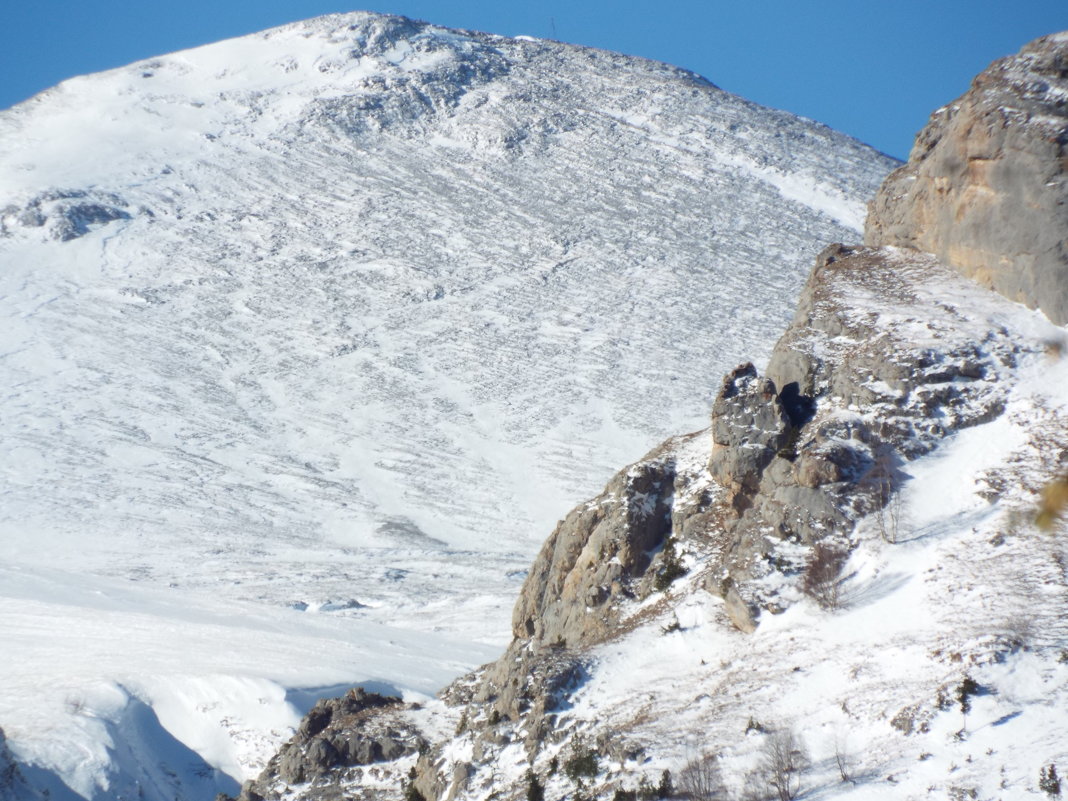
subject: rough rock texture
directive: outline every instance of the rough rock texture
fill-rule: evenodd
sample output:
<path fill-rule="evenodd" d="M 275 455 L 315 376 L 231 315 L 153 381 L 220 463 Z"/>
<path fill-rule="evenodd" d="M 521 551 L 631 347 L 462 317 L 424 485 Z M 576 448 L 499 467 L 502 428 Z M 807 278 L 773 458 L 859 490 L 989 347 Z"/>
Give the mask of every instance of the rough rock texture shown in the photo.
<path fill-rule="evenodd" d="M 639 462 L 617 473 L 599 496 L 575 509 L 560 523 L 535 560 L 512 615 L 515 640 L 497 661 L 461 680 L 444 694 L 449 705 L 463 709 L 461 728 L 470 742 L 470 762 L 457 763 L 437 744 L 420 757 L 414 785 L 427 799 L 451 799 L 471 789 L 472 777 L 510 743 L 520 742 L 532 760 L 548 745 L 572 740 L 573 731 L 559 724 L 589 676 L 588 648 L 616 636 L 635 606 L 685 572 L 676 555 L 676 543 L 692 540 L 710 524 L 708 517 L 721 493 L 703 468 L 695 474 L 696 461 L 680 472 L 677 465 L 680 443 L 699 453 L 707 454 L 708 435 L 705 431 L 669 440 Z M 603 744 L 602 752 L 633 753 L 625 739 Z"/>
<path fill-rule="evenodd" d="M 711 475 L 728 488 L 722 577 L 711 577 L 707 588 L 724 596 L 732 622 L 743 631 L 752 630 L 759 607 L 778 611 L 790 598 L 766 578 L 799 570 L 805 565 L 789 555 L 793 546 L 810 549 L 822 541 L 837 549 L 846 548 L 856 519 L 885 505 L 899 484 L 899 465 L 928 451 L 948 433 L 992 419 L 1001 412 L 1004 389 L 997 386 L 998 373 L 1014 363 L 1016 346 L 1003 339 L 996 323 L 962 326 L 963 314 L 937 288 L 950 271 L 933 258 L 886 249 L 854 248 L 832 245 L 821 254 L 800 299 L 796 318 L 775 347 L 764 379 L 747 364 L 730 374 L 713 408 Z M 748 428 L 737 421 L 752 421 Z"/>
<path fill-rule="evenodd" d="M 346 769 L 392 761 L 415 752 L 426 744 L 412 725 L 396 714 L 407 706 L 398 699 L 367 692 L 360 688 L 353 688 L 344 697 L 320 700 L 303 719 L 297 732 L 269 762 L 259 777 L 242 787 L 241 798 L 248 800 L 277 798 L 288 786 L 308 784 L 305 797 L 331 797 L 321 788 L 335 786 L 339 780 L 346 777 Z"/>
<path fill-rule="evenodd" d="M 516 607 L 513 643 L 499 660 L 466 679 L 445 701 L 464 713 L 456 738 L 433 744 L 418 760 L 414 785 L 427 799 L 478 798 L 493 790 L 508 798 L 522 797 L 525 786 L 501 787 L 493 766 L 516 755 L 545 771 L 551 755 L 577 754 L 589 746 L 608 759 L 641 764 L 650 741 L 642 739 L 643 718 L 586 729 L 576 725 L 572 711 L 614 642 L 650 619 L 664 620 L 702 588 L 723 598 L 723 618 L 745 634 L 755 631 L 763 614 L 780 612 L 803 597 L 805 571 L 820 547 L 843 556 L 858 543 L 854 525 L 867 514 L 880 514 L 899 487 L 904 466 L 953 433 L 1001 415 L 1010 384 L 1005 380 L 1027 346 L 1037 355 L 1044 345 L 1009 332 L 988 293 L 930 255 L 897 249 L 831 246 L 821 254 L 801 298 L 795 319 L 776 346 L 765 378 L 748 363 L 731 372 L 722 383 L 708 430 L 672 440 L 613 478 L 603 494 L 575 510 L 558 526 L 533 567 Z M 897 536 L 888 523 L 885 539 Z"/>
<path fill-rule="evenodd" d="M 735 498 L 756 490 L 760 474 L 787 442 L 790 434 L 791 422 L 773 384 L 769 379 L 758 376 L 755 367 L 749 362 L 737 368 L 727 376 L 712 411 L 712 432 L 713 448 L 709 466 L 713 476 L 733 493 Z"/>
<path fill-rule="evenodd" d="M 918 136 L 908 162 L 888 178 L 869 207 L 865 244 L 904 246 L 934 253 L 972 278 L 1010 298 L 1040 309 L 1056 324 L 1068 323 L 1068 32 L 1043 37 L 1025 46 L 1017 55 L 998 60 L 978 76 L 964 96 L 935 112 Z"/>
<path fill-rule="evenodd" d="M 670 456 L 653 453 L 641 462 L 617 474 L 598 498 L 572 511 L 558 526 L 543 546 L 530 571 L 513 612 L 513 635 L 520 639 L 528 639 L 539 645 L 581 646 L 599 640 L 611 629 L 613 602 L 621 596 L 634 596 L 636 585 L 649 568 L 652 556 L 670 533 L 674 488 L 674 466 Z"/>
<path fill-rule="evenodd" d="M 708 506 L 709 497 L 693 491 L 691 478 L 680 480 L 676 473 L 674 441 L 670 441 L 615 476 L 597 498 L 577 508 L 559 523 L 535 560 L 513 611 L 513 642 L 499 660 L 483 669 L 473 680 L 472 691 L 463 698 L 465 722 L 476 732 L 473 749 L 475 761 L 507 744 L 512 736 L 502 725 L 523 721 L 523 740 L 532 755 L 547 742 L 567 738 L 556 727 L 558 714 L 569 706 L 570 694 L 583 685 L 587 674 L 583 650 L 614 635 L 630 602 L 650 595 L 673 552 L 668 539 L 681 533 L 687 520 Z M 431 751 L 420 762 L 416 787 L 428 798 L 450 798 L 463 789 L 467 776 L 441 770 L 441 755 Z"/>
<path fill-rule="evenodd" d="M 802 293 L 794 321 L 774 349 L 766 373 L 779 387 L 797 386 L 796 393 L 818 412 L 821 400 L 836 400 L 848 408 L 878 412 L 882 437 L 898 439 L 910 458 L 928 450 L 949 429 L 957 429 L 990 419 L 999 409 L 969 404 L 974 382 L 995 380 L 999 362 L 1012 362 L 1015 345 L 999 342 L 997 328 L 984 332 L 981 340 L 972 339 L 979 331 L 957 325 L 965 316 L 951 298 L 938 297 L 938 280 L 946 276 L 945 266 L 935 259 L 888 250 L 832 245 L 823 251 Z M 916 273 L 930 270 L 929 280 Z M 805 456 L 805 448 L 799 445 L 799 454 Z"/>

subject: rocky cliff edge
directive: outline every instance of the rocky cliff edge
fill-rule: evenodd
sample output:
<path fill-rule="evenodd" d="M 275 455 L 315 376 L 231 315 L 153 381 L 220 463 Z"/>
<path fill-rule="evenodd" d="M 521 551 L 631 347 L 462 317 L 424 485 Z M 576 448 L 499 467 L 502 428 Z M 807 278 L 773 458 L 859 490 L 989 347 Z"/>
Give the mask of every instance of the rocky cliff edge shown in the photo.
<path fill-rule="evenodd" d="M 972 278 L 1014 300 L 1041 310 L 1057 324 L 1068 323 L 1068 33 L 1057 33 L 1029 43 L 1018 54 L 998 60 L 976 77 L 968 91 L 958 99 L 933 113 L 926 127 L 919 133 L 907 164 L 893 172 L 870 205 L 865 235 L 867 245 L 896 245 L 933 253 Z"/>

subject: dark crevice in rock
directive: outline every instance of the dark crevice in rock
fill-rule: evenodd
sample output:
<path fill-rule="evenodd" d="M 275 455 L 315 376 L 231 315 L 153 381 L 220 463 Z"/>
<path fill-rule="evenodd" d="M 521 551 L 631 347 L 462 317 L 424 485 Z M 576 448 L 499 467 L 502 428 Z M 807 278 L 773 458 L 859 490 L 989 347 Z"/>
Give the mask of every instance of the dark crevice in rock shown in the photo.
<path fill-rule="evenodd" d="M 816 401 L 812 396 L 802 394 L 798 381 L 792 381 L 784 386 L 779 395 L 779 399 L 793 427 L 799 429 L 812 419 L 816 411 Z"/>

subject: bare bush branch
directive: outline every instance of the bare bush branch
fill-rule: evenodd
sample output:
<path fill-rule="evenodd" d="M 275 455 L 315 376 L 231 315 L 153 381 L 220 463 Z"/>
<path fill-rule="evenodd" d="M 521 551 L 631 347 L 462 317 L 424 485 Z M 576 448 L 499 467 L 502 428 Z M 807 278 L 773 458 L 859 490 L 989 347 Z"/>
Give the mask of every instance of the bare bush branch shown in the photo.
<path fill-rule="evenodd" d="M 893 544 L 898 542 L 903 521 L 902 516 L 903 507 L 900 489 L 901 476 L 897 465 L 898 457 L 891 447 L 885 446 L 876 453 L 873 466 L 863 481 L 865 488 L 874 496 L 874 500 L 878 507 L 875 520 L 880 536 L 884 541 Z"/>
<path fill-rule="evenodd" d="M 763 746 L 761 756 L 754 778 L 768 789 L 772 798 L 782 801 L 793 801 L 800 793 L 802 773 L 809 767 L 810 762 L 806 749 L 797 734 L 791 729 L 782 729 L 769 734 Z"/>
<path fill-rule="evenodd" d="M 834 610 L 841 607 L 840 589 L 842 568 L 848 555 L 846 551 L 822 542 L 816 544 L 803 576 L 802 589 L 807 595 L 815 600 L 825 609 Z"/>
<path fill-rule="evenodd" d="M 678 776 L 678 788 L 681 794 L 692 801 L 717 801 L 726 797 L 723 781 L 718 759 L 715 755 L 705 755 L 692 760 L 682 769 Z"/>
<path fill-rule="evenodd" d="M 856 784 L 852 776 L 852 768 L 847 745 L 844 740 L 840 735 L 836 735 L 834 740 L 835 756 L 836 765 L 842 782 Z"/>

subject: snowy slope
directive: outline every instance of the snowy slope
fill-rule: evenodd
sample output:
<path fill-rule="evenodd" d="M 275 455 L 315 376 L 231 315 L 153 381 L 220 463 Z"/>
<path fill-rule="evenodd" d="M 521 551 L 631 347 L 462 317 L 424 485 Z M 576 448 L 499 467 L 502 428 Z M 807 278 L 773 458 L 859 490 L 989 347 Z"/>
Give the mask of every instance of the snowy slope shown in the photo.
<path fill-rule="evenodd" d="M 744 102 L 679 69 L 604 52 L 441 29 L 397 18 L 357 14 L 322 18 L 68 82 L 0 115 L 0 315 L 2 330 L 0 432 L 7 456 L 0 465 L 0 651 L 23 655 L 0 664 L 0 720 L 18 757 L 59 773 L 85 796 L 133 775 L 104 749 L 139 702 L 153 708 L 164 728 L 221 771 L 250 776 L 296 713 L 284 690 L 371 679 L 424 693 L 491 655 L 479 644 L 504 642 L 509 608 L 530 557 L 555 519 L 664 434 L 701 425 L 715 378 L 742 357 L 765 354 L 787 318 L 813 253 L 826 241 L 856 238 L 868 198 L 892 162 L 823 126 Z M 257 731 L 261 746 L 196 744 L 221 730 Z M 203 726 L 187 701 L 218 696 L 232 705 Z M 255 695 L 272 714 L 229 727 Z"/>
<path fill-rule="evenodd" d="M 1044 353 L 1043 342 L 1063 342 L 1064 332 L 1034 314 L 937 270 L 933 279 L 920 284 L 921 297 L 936 298 L 962 319 L 958 334 L 996 332 L 988 342 L 1015 342 L 1021 363 L 1001 375 L 993 391 L 1009 390 L 1004 413 L 991 422 L 959 432 L 933 453 L 907 465 L 895 545 L 882 541 L 876 514 L 856 531 L 857 549 L 843 570 L 842 609 L 827 612 L 807 598 L 779 616 L 765 615 L 756 633 L 746 637 L 724 626 L 723 603 L 691 585 L 673 589 L 678 609 L 661 614 L 637 633 L 598 651 L 601 664 L 576 707 L 575 717 L 602 725 L 622 727 L 640 715 L 656 723 L 638 729 L 654 760 L 639 770 L 656 779 L 655 767 L 670 767 L 676 774 L 698 754 L 717 754 L 726 784 L 738 794 L 755 785 L 752 772 L 767 736 L 746 731 L 750 719 L 771 730 L 790 728 L 798 733 L 813 763 L 803 779 L 806 799 L 1024 798 L 1036 793 L 1040 767 L 1065 764 L 1068 632 L 1062 615 L 1068 596 L 1063 537 L 1038 530 L 1032 525 L 1041 488 L 1062 469 L 1068 419 L 1068 361 Z M 980 685 L 967 716 L 961 713 L 956 694 L 966 675 Z M 691 469 L 703 472 L 704 437 L 689 445 Z M 842 782 L 835 749 L 843 756 L 851 782 Z M 853 298 L 860 313 L 887 314 Z M 681 631 L 663 634 L 677 618 Z"/>
<path fill-rule="evenodd" d="M 1041 316 L 973 284 L 930 256 L 889 251 L 883 278 L 840 281 L 834 293 L 837 306 L 883 332 L 881 340 L 930 357 L 932 372 L 945 368 L 960 343 L 974 343 L 985 374 L 959 395 L 979 409 L 995 398 L 1000 411 L 989 420 L 951 433 L 933 450 L 902 465 L 902 486 L 892 534 L 882 532 L 878 512 L 869 514 L 850 535 L 853 554 L 842 568 L 838 606 L 826 609 L 801 592 L 801 571 L 812 548 L 785 538 L 778 543 L 773 578 L 781 584 L 779 615 L 765 611 L 752 635 L 733 628 L 723 599 L 709 590 L 722 580 L 716 520 L 673 533 L 687 573 L 664 591 L 624 602 L 625 618 L 606 642 L 555 657 L 564 665 L 581 665 L 544 705 L 549 732 L 530 742 L 541 708 L 532 702 L 520 716 L 488 725 L 483 717 L 497 696 L 454 692 L 460 703 L 437 705 L 442 718 L 477 722 L 446 737 L 430 764 L 446 790 L 461 799 L 525 798 L 530 770 L 545 784 L 545 797 L 611 797 L 615 791 L 655 787 L 666 768 L 679 783 L 687 764 L 712 757 L 727 798 L 772 798 L 759 766 L 774 732 L 793 731 L 810 762 L 800 776 L 801 799 L 1011 799 L 1047 796 L 1038 788 L 1040 771 L 1054 764 L 1062 775 L 1068 762 L 1068 626 L 1063 615 L 1068 593 L 1064 521 L 1052 532 L 1033 526 L 1042 488 L 1063 472 L 1068 448 L 1068 359 L 1063 356 L 1065 332 Z M 707 468 L 711 434 L 705 431 L 677 438 L 650 460 L 671 462 L 676 472 L 673 514 L 724 495 Z M 856 409 L 829 393 L 821 398 L 821 415 L 849 415 L 875 423 L 886 419 L 878 404 Z M 559 768 L 586 751 L 599 755 L 597 775 L 584 778 L 585 790 Z M 519 641 L 508 651 L 549 659 L 554 648 Z M 610 516 L 632 501 L 606 494 L 592 500 Z M 864 348 L 845 331 L 825 339 L 841 350 Z M 320 798 L 319 789 L 308 784 L 292 797 Z M 959 700 L 967 679 L 974 682 L 967 710 Z M 539 685 L 532 678 L 516 691 L 518 698 Z M 393 774 L 395 793 L 407 764 Z M 888 360 L 906 355 L 888 346 Z M 589 618 L 605 614 L 588 606 Z M 360 781 L 348 788 L 358 798 Z"/>

